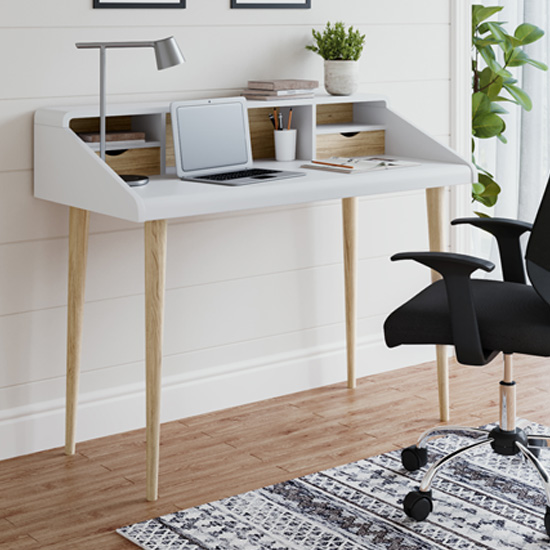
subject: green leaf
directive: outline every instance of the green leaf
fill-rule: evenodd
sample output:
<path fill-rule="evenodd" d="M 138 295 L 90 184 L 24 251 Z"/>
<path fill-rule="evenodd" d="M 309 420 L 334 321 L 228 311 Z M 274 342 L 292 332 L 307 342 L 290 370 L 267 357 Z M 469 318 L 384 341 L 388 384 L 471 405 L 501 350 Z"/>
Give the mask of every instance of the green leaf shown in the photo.
<path fill-rule="evenodd" d="M 498 196 L 501 191 L 500 186 L 490 177 L 485 174 L 478 174 L 478 182 L 475 182 L 472 186 L 472 195 L 473 199 L 488 207 L 494 206 L 498 200 Z"/>
<path fill-rule="evenodd" d="M 485 115 L 477 117 L 472 123 L 473 134 L 480 139 L 486 139 L 498 136 L 505 130 L 505 124 L 501 117 L 494 113 L 490 113 Z"/>
<path fill-rule="evenodd" d="M 503 69 L 496 60 L 496 56 L 494 51 L 491 46 L 487 46 L 477 49 L 490 69 L 499 75 Z"/>
<path fill-rule="evenodd" d="M 514 78 L 510 75 L 511 76 L 503 77 L 503 84 L 515 84 L 517 83 L 517 79 Z"/>
<path fill-rule="evenodd" d="M 481 116 L 485 114 L 490 113 L 490 105 L 491 103 L 486 94 L 482 92 L 477 92 L 472 95 L 472 117 L 474 120 L 477 116 Z"/>
<path fill-rule="evenodd" d="M 495 39 L 499 41 L 500 45 L 505 52 L 509 51 L 513 47 L 510 35 L 507 34 L 503 29 L 501 24 L 493 22 L 486 23 L 487 27 Z"/>
<path fill-rule="evenodd" d="M 508 111 L 503 107 L 497 103 L 495 102 L 491 102 L 491 111 L 492 113 L 501 114 L 508 114 Z"/>
<path fill-rule="evenodd" d="M 532 107 L 532 102 L 528 94 L 523 90 L 517 86 L 514 85 L 504 84 L 504 87 L 512 97 L 516 101 L 512 101 L 519 105 L 527 111 L 530 111 Z"/>
<path fill-rule="evenodd" d="M 479 90 L 487 94 L 490 99 L 497 98 L 503 86 L 503 78 L 497 74 L 488 67 L 486 67 L 480 74 L 479 86 Z"/>
<path fill-rule="evenodd" d="M 545 64 L 541 62 L 529 58 L 526 62 L 528 64 L 534 67 L 543 71 L 547 71 L 549 67 Z"/>
<path fill-rule="evenodd" d="M 473 25 L 476 27 L 483 21 L 502 10 L 503 8 L 502 6 L 486 7 L 475 3 L 472 7 L 472 15 Z"/>
<path fill-rule="evenodd" d="M 482 194 L 485 188 L 486 187 L 482 184 L 477 182 L 473 182 L 472 185 L 472 192 L 477 195 L 478 195 Z"/>
<path fill-rule="evenodd" d="M 532 43 L 538 40 L 545 34 L 543 30 L 536 26 L 528 23 L 523 23 L 516 28 L 514 35 L 521 43 L 523 45 Z"/>
<path fill-rule="evenodd" d="M 489 22 L 488 22 L 481 24 L 477 29 L 477 31 L 480 35 L 484 35 L 491 32 L 491 28 L 490 27 Z M 499 21 L 493 21 L 492 24 L 499 27 L 502 27 L 503 23 Z"/>
<path fill-rule="evenodd" d="M 474 37 L 473 40 L 474 45 L 479 48 L 493 45 L 497 45 L 500 41 L 491 36 L 483 38 L 481 38 Z"/>
<path fill-rule="evenodd" d="M 476 92 L 472 98 L 472 131 L 473 135 L 481 139 L 486 139 L 497 136 L 505 130 L 505 124 L 501 117 L 491 111 L 492 103 L 486 95 L 481 92 Z"/>
<path fill-rule="evenodd" d="M 518 47 L 509 50 L 510 54 L 506 56 L 506 64 L 511 67 L 515 67 L 525 65 L 528 61 L 530 59 L 528 55 L 522 50 Z"/>

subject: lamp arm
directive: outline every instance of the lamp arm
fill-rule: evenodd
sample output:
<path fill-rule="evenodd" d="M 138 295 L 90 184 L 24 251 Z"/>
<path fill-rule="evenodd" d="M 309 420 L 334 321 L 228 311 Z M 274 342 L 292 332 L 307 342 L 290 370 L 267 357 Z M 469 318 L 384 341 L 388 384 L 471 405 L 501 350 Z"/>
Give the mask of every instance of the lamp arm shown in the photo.
<path fill-rule="evenodd" d="M 118 48 L 127 48 L 150 47 L 154 47 L 155 44 L 154 41 L 123 41 L 121 42 L 80 42 L 75 44 L 78 49 L 87 49 Z"/>

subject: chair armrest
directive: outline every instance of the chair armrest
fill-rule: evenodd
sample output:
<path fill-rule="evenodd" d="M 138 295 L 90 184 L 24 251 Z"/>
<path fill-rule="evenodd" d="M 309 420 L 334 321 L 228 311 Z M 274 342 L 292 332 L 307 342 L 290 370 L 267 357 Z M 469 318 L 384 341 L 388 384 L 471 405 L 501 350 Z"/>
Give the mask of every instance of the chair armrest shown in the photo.
<path fill-rule="evenodd" d="M 455 253 L 443 252 L 403 252 L 395 254 L 391 258 L 392 261 L 396 261 L 406 259 L 414 260 L 433 269 L 439 273 L 444 277 L 451 275 L 465 275 L 469 276 L 472 272 L 478 269 L 482 269 L 488 272 L 492 271 L 495 267 L 494 263 L 484 259 L 468 255 Z"/>
<path fill-rule="evenodd" d="M 518 220 L 503 218 L 488 218 L 472 217 L 470 218 L 459 218 L 451 221 L 451 225 L 469 224 L 480 228 L 490 233 L 496 238 L 500 256 L 503 278 L 506 281 L 526 284 L 524 264 L 521 250 L 520 239 L 522 234 L 532 229 L 532 224 Z"/>
<path fill-rule="evenodd" d="M 435 270 L 443 276 L 448 302 L 452 333 L 457 359 L 461 363 L 472 365 L 485 365 L 495 353 L 491 350 L 484 350 L 482 346 L 478 326 L 477 318 L 470 281 L 470 274 L 478 269 L 482 269 L 489 272 L 493 270 L 495 266 L 492 262 L 482 259 L 462 254 L 439 252 L 406 252 L 396 254 L 391 257 L 392 261 L 407 259 L 414 260 Z"/>

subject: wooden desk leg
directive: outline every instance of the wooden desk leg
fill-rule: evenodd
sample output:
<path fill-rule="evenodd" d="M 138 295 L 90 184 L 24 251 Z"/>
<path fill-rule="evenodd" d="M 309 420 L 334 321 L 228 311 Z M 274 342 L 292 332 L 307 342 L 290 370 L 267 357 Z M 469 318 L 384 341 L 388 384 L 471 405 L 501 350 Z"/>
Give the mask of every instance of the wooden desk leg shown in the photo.
<path fill-rule="evenodd" d="M 148 501 L 155 501 L 158 497 L 159 451 L 160 441 L 160 414 L 162 351 L 164 307 L 167 230 L 166 220 L 157 220 L 145 223 L 145 311 L 146 333 L 146 480 L 146 496 Z"/>
<path fill-rule="evenodd" d="M 67 327 L 67 353 L 66 376 L 66 416 L 65 453 L 72 456 L 75 452 L 76 417 L 78 396 L 83 320 L 88 237 L 89 227 L 89 211 L 83 210 L 71 207 L 69 217 L 69 251 L 68 274 L 68 304 Z"/>
<path fill-rule="evenodd" d="M 445 188 L 433 188 L 431 189 L 426 189 L 426 193 L 430 250 L 435 251 L 442 251 L 446 249 L 445 236 L 446 232 L 445 229 L 444 198 Z M 446 346 L 438 345 L 436 349 L 440 420 L 443 421 L 449 421 L 450 416 L 449 409 L 449 382 L 448 359 Z M 440 274 L 432 270 L 432 280 L 434 281 L 440 278 Z"/>
<path fill-rule="evenodd" d="M 356 356 L 356 308 L 357 252 L 357 197 L 342 199 L 343 229 L 345 285 L 346 329 L 347 357 L 347 372 L 348 388 L 352 389 L 356 387 L 355 354 Z"/>

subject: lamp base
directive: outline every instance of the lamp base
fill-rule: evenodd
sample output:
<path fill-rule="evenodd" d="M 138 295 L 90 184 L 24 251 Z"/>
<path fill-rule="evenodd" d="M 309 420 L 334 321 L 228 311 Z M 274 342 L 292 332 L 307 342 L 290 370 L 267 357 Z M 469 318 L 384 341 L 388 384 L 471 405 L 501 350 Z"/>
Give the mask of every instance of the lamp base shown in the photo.
<path fill-rule="evenodd" d="M 120 175 L 120 176 L 128 185 L 132 187 L 136 187 L 146 185 L 149 181 L 149 177 L 141 175 Z"/>

